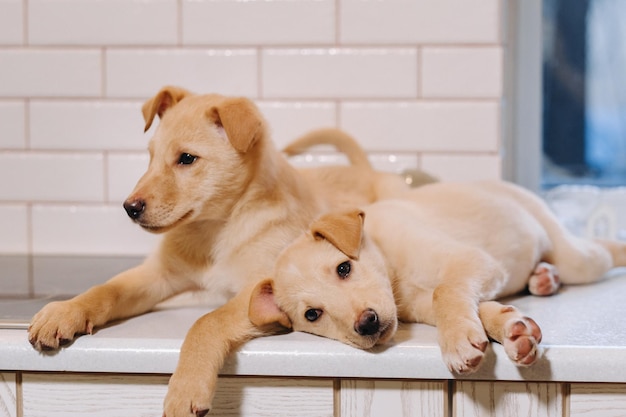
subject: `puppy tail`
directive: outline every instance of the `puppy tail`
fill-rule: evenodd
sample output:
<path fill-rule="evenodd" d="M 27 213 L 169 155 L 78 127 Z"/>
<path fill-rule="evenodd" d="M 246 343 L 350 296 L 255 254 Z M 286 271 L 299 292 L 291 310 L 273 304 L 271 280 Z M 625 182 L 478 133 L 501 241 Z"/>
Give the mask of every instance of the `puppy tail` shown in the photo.
<path fill-rule="evenodd" d="M 322 145 L 331 145 L 338 151 L 346 155 L 351 165 L 362 168 L 373 170 L 373 168 L 366 153 L 352 136 L 339 129 L 333 128 L 322 128 L 310 132 L 296 139 L 284 148 L 283 152 L 290 156 L 301 154 L 313 146 Z"/>

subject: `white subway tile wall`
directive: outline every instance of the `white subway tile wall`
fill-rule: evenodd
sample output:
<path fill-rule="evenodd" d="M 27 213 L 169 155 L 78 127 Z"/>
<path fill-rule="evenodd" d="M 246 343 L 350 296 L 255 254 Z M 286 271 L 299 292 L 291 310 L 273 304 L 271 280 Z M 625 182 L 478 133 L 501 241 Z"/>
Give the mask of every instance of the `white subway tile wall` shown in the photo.
<path fill-rule="evenodd" d="M 2 232 L 2 239 L 0 239 L 0 253 L 9 254 L 24 254 L 28 252 L 30 248 L 28 234 L 29 229 L 28 225 L 29 217 L 28 206 L 25 204 L 2 204 L 0 207 L 0 229 Z"/>
<path fill-rule="evenodd" d="M 338 16 L 339 28 L 339 38 L 342 43 L 375 44 L 414 44 L 418 45 L 445 44 L 496 44 L 500 42 L 500 25 L 502 21 L 500 0 L 339 0 L 340 12 Z"/>
<path fill-rule="evenodd" d="M 143 131 L 144 122 L 140 114 L 142 101 L 90 100 L 40 100 L 32 99 L 30 103 L 29 144 L 31 149 L 46 150 L 78 150 L 82 151 L 131 150 L 142 151 L 146 149 L 146 144 Z"/>
<path fill-rule="evenodd" d="M 262 57 L 261 78 L 262 93 L 265 97 L 294 99 L 301 98 L 369 98 L 380 99 L 416 97 L 418 73 L 417 48 L 320 48 L 274 49 L 264 50 Z"/>
<path fill-rule="evenodd" d="M 24 20 L 23 16 L 24 6 L 24 0 L 0 0 L 0 45 L 23 45 Z"/>
<path fill-rule="evenodd" d="M 25 137 L 26 139 L 25 130 L 26 127 L 25 122 L 26 106 L 24 102 L 16 100 L 6 101 L 0 100 L 0 149 L 24 149 L 26 146 Z"/>
<path fill-rule="evenodd" d="M 0 255 L 110 255 L 141 256 L 154 247 L 157 237 L 141 231 L 124 214 L 121 204 L 148 165 L 146 146 L 154 127 L 144 135 L 140 105 L 164 85 L 179 85 L 197 92 L 247 96 L 255 100 L 267 118 L 278 148 L 311 129 L 336 125 L 356 136 L 370 153 L 375 166 L 391 172 L 420 167 L 444 180 L 500 178 L 505 42 L 502 35 L 504 0 L 108 0 L 0 0 Z M 295 164 L 307 166 L 346 161 L 325 149 L 293 160 Z M 0 284 L 0 293 L 24 293 L 29 283 Z"/>
<path fill-rule="evenodd" d="M 197 92 L 217 92 L 229 95 L 242 95 L 250 97 L 257 97 L 258 83 L 258 54 L 256 49 L 184 48 L 137 48 L 111 49 L 106 51 L 103 83 L 106 84 L 105 97 L 116 98 L 147 98 L 152 96 L 164 85 L 177 84 Z"/>
<path fill-rule="evenodd" d="M 103 55 L 101 51 L 94 49 L 21 47 L 23 48 L 8 48 L 0 50 L 0 97 L 96 97 L 101 95 L 103 74 Z"/>
<path fill-rule="evenodd" d="M 445 101 L 416 100 L 412 101 L 359 102 L 345 101 L 341 106 L 341 127 L 354 134 L 367 149 L 383 151 L 402 150 L 420 152 L 491 152 L 497 149 L 500 136 L 499 119 L 499 104 L 492 101 L 467 101 L 463 100 Z"/>
<path fill-rule="evenodd" d="M 34 253 L 43 255 L 60 254 L 96 255 L 109 253 L 111 242 L 115 242 L 118 252 L 126 256 L 143 254 L 155 245 L 154 236 L 141 230 L 132 224 L 131 220 L 125 216 L 121 215 L 121 204 L 109 205 L 87 205 L 35 204 L 32 208 L 32 249 Z"/>
<path fill-rule="evenodd" d="M 28 0 L 28 7 L 27 23 L 29 44 L 54 46 L 69 45 L 175 45 L 177 41 L 178 25 L 175 18 L 178 8 L 178 0 L 151 0 L 147 1 L 121 0 Z"/>
<path fill-rule="evenodd" d="M 246 1 L 184 0 L 182 10 L 182 43 L 188 45 L 299 45 L 318 44 L 329 45 L 335 42 L 335 0 L 302 0 Z"/>
<path fill-rule="evenodd" d="M 457 98 L 461 97 L 476 98 L 501 98 L 503 85 L 503 76 L 502 49 L 498 47 L 425 47 L 422 52 L 423 67 L 421 91 L 424 98 Z"/>

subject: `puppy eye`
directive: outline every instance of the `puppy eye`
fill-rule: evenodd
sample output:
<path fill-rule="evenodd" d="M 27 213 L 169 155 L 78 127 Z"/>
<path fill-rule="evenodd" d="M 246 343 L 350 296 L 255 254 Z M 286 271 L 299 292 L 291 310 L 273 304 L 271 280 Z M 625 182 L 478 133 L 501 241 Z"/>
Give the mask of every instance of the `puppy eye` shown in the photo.
<path fill-rule="evenodd" d="M 320 318 L 322 314 L 322 310 L 318 309 L 307 309 L 305 313 L 305 318 L 310 322 L 314 322 Z"/>
<path fill-rule="evenodd" d="M 350 274 L 351 270 L 351 265 L 350 261 L 345 261 L 337 266 L 336 271 L 339 277 L 343 279 L 347 279 Z"/>
<path fill-rule="evenodd" d="M 197 157 L 188 153 L 181 153 L 178 162 L 179 165 L 189 165 L 196 161 Z"/>

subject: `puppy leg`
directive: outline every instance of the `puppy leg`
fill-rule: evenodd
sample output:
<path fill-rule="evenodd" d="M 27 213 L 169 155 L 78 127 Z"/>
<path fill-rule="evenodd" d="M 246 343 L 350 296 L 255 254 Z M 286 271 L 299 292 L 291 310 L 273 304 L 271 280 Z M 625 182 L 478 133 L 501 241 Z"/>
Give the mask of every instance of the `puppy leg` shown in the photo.
<path fill-rule="evenodd" d="M 257 327 L 251 322 L 248 314 L 249 310 L 251 289 L 247 289 L 241 292 L 221 307 L 207 314 L 196 321 L 187 334 L 181 348 L 178 365 L 169 382 L 168 390 L 164 403 L 164 417 L 192 417 L 205 416 L 211 408 L 219 373 L 226 358 L 230 352 L 245 342 L 253 338 L 278 333 L 278 329 L 274 327 Z"/>
<path fill-rule="evenodd" d="M 540 262 L 530 277 L 528 285 L 529 292 L 534 295 L 541 296 L 547 296 L 556 293 L 560 285 L 560 280 L 558 272 L 555 266 L 545 262 Z"/>
<path fill-rule="evenodd" d="M 461 287 L 445 285 L 440 285 L 434 290 L 433 301 L 433 306 L 436 318 L 436 325 L 438 329 L 438 337 L 443 359 L 450 371 L 462 374 L 472 373 L 477 370 L 482 360 L 489 341 L 482 324 L 477 313 L 477 302 L 471 297 L 466 289 Z"/>
<path fill-rule="evenodd" d="M 448 241 L 446 261 L 440 269 L 439 285 L 435 289 L 433 295 L 433 308 L 439 335 L 439 341 L 444 360 L 451 371 L 463 374 L 476 371 L 480 365 L 489 341 L 478 313 L 479 300 L 493 299 L 506 282 L 506 275 L 501 265 L 485 252 L 472 247 L 454 247 Z"/>
<path fill-rule="evenodd" d="M 505 351 L 511 360 L 519 366 L 527 366 L 533 364 L 539 356 L 538 344 L 540 343 L 542 337 L 541 330 L 533 319 L 523 316 L 514 306 L 506 306 L 494 301 L 487 301 L 479 304 L 479 316 L 489 337 L 494 340 L 503 345 Z"/>
<path fill-rule="evenodd" d="M 159 302 L 172 295 L 173 285 L 159 278 L 159 272 L 151 265 L 145 263 L 136 267 L 121 273 L 103 284 L 92 288 L 85 292 L 69 300 L 64 301 L 52 302 L 43 307 L 32 319 L 29 328 L 29 341 L 36 350 L 55 350 L 71 342 L 76 336 L 84 334 L 91 334 L 94 328 L 103 325 L 112 320 L 134 316 L 148 311 Z"/>

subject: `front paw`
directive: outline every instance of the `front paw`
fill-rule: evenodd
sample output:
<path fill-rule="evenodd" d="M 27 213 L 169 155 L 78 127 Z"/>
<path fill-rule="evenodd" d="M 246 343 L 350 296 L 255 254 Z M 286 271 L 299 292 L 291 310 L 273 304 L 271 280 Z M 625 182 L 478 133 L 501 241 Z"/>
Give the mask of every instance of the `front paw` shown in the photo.
<path fill-rule="evenodd" d="M 454 373 L 463 374 L 469 374 L 475 372 L 480 366 L 489 342 L 488 338 L 481 324 L 477 324 L 472 321 L 466 320 L 460 320 L 457 324 L 446 329 L 439 329 L 439 342 L 443 359 L 449 370 Z"/>
<path fill-rule="evenodd" d="M 505 323 L 504 330 L 504 337 L 503 344 L 505 351 L 511 360 L 519 366 L 527 366 L 531 365 L 537 360 L 540 355 L 540 351 L 538 346 L 542 337 L 541 330 L 534 320 L 528 317 L 522 317 L 520 318 L 512 318 Z"/>
<path fill-rule="evenodd" d="M 49 303 L 36 314 L 31 321 L 28 331 L 29 341 L 36 350 L 43 351 L 56 350 L 72 341 L 77 335 L 86 334 L 91 334 L 93 330 L 93 324 L 89 319 L 86 311 L 70 301 L 58 301 Z"/>
<path fill-rule="evenodd" d="M 215 385 L 215 381 L 206 381 L 202 382 L 202 378 L 198 375 L 190 375 L 189 372 L 185 373 L 177 371 L 172 376 L 169 382 L 167 395 L 164 401 L 164 417 L 203 417 L 207 415 L 211 408 L 213 394 Z"/>

